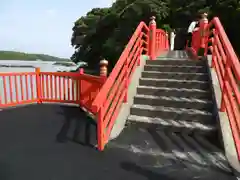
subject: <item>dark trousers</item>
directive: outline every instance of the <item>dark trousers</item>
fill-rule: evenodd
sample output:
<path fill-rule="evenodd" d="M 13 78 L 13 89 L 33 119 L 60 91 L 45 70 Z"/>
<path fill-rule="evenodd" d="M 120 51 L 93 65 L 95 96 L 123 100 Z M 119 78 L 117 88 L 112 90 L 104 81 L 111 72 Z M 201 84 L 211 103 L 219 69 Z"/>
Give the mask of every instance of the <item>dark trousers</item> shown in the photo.
<path fill-rule="evenodd" d="M 191 47 L 192 45 L 192 33 L 188 33 L 187 35 L 188 47 Z"/>

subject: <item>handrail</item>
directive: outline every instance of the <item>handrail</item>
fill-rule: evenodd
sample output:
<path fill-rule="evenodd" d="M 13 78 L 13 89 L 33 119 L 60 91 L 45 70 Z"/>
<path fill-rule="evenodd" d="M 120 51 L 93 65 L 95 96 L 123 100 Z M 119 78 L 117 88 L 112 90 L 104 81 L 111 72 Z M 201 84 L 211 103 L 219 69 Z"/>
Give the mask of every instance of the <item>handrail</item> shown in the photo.
<path fill-rule="evenodd" d="M 140 65 L 140 58 L 143 51 L 149 56 L 151 60 L 155 60 L 155 57 L 160 54 L 160 52 L 165 50 L 169 47 L 167 34 L 164 30 L 160 29 L 156 29 L 156 24 L 155 19 L 156 18 L 152 17 L 150 22 L 149 27 L 143 22 L 140 23 L 133 34 L 124 50 L 121 55 L 114 68 L 99 92 L 92 104 L 91 111 L 96 115 L 97 119 L 97 126 L 98 148 L 100 151 L 104 149 L 104 147 L 108 140 L 113 126 L 117 117 L 122 104 L 127 102 L 128 98 L 128 87 L 130 83 L 132 75 L 136 68 L 136 66 Z"/>
<path fill-rule="evenodd" d="M 127 94 L 129 82 L 132 74 L 135 70 L 136 66 L 140 64 L 140 56 L 145 49 L 145 53 L 148 53 L 148 38 L 149 28 L 144 22 L 140 22 L 134 33 L 125 48 L 116 64 L 111 73 L 102 87 L 92 104 L 92 112 L 97 115 L 98 137 L 98 149 L 103 150 L 106 143 L 107 142 L 111 132 L 111 130 L 114 124 L 122 103 L 127 102 L 127 98 L 128 94 Z"/>
<path fill-rule="evenodd" d="M 240 161 L 240 90 L 238 84 L 240 81 L 240 63 L 227 36 L 221 23 L 219 19 L 216 16 L 212 21 L 212 25 L 214 26 L 212 42 L 214 45 L 210 49 L 212 50 L 213 58 L 213 66 L 216 70 L 216 71 L 222 91 L 221 111 L 226 111 L 229 119 L 234 140 L 239 159 Z"/>
<path fill-rule="evenodd" d="M 102 106 L 104 102 L 107 98 L 108 93 L 111 87 L 113 86 L 114 82 L 121 70 L 122 69 L 118 67 L 122 67 L 126 61 L 130 51 L 139 35 L 142 30 L 145 29 L 148 31 L 150 30 L 144 22 L 141 22 L 138 26 L 128 43 L 121 55 L 115 66 L 106 81 L 102 88 L 100 93 L 99 94 L 93 102 L 92 107 L 93 112 L 97 113 Z"/>
<path fill-rule="evenodd" d="M 232 133 L 235 143 L 236 148 L 238 155 L 240 161 L 240 86 L 240 62 L 231 44 L 221 23 L 218 17 L 215 17 L 208 23 L 205 29 L 202 29 L 205 36 L 200 36 L 200 32 L 198 37 L 193 37 L 193 43 L 197 44 L 198 48 L 200 47 L 200 42 L 198 38 L 203 38 L 200 41 L 205 43 L 205 55 L 207 55 L 207 50 L 210 49 L 212 56 L 212 66 L 215 70 L 218 78 L 222 94 L 221 106 L 220 111 L 227 113 L 231 127 Z M 209 42 L 213 44 L 209 46 Z"/>
<path fill-rule="evenodd" d="M 213 20 L 213 24 L 214 24 L 216 29 L 219 33 L 220 37 L 222 38 L 222 42 L 224 46 L 224 48 L 227 52 L 227 54 L 231 60 L 229 61 L 231 64 L 233 69 L 234 69 L 237 76 L 236 78 L 239 80 L 240 80 L 240 63 L 238 58 L 229 40 L 221 23 L 219 19 L 220 18 L 215 17 Z"/>

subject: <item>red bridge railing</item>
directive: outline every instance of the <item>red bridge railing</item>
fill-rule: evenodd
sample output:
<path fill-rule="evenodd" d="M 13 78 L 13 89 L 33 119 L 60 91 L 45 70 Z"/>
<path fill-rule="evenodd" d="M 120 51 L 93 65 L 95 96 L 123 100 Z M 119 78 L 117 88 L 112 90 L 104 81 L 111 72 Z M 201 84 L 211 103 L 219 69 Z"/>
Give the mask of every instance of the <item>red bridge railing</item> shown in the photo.
<path fill-rule="evenodd" d="M 4 73 L 0 73 L 0 78 L 2 86 L 3 91 L 0 95 L 0 108 L 4 108 L 12 106 L 27 104 L 36 103 L 48 102 L 57 103 L 69 103 L 78 104 L 82 106 L 86 109 L 90 111 L 91 104 L 94 99 L 105 81 L 105 78 L 84 74 L 83 71 L 79 72 L 40 72 L 40 68 L 36 68 L 35 72 Z"/>
<path fill-rule="evenodd" d="M 108 141 L 112 128 L 115 122 L 122 104 L 127 102 L 128 98 L 128 88 L 131 81 L 131 77 L 136 68 L 136 67 L 140 65 L 141 55 L 144 54 L 149 55 L 150 59 L 154 59 L 164 50 L 168 49 L 168 38 L 166 32 L 160 29 L 156 29 L 156 24 L 155 19 L 153 16 L 149 26 L 149 28 L 143 21 L 139 24 L 124 50 L 121 55 L 117 63 L 96 97 L 92 104 L 92 112 L 96 113 L 98 129 L 97 135 L 98 137 L 98 149 L 103 150 L 105 145 Z"/>
<path fill-rule="evenodd" d="M 164 30 L 160 29 L 156 29 L 156 38 L 155 43 L 156 41 L 155 54 L 157 55 L 161 54 L 160 53 L 169 49 L 169 44 L 167 38 L 168 40 L 168 34 L 166 34 L 166 32 Z"/>
<path fill-rule="evenodd" d="M 220 111 L 227 113 L 230 123 L 232 132 L 234 138 L 237 151 L 239 159 L 240 161 L 240 62 L 230 42 L 220 21 L 216 16 L 213 20 L 208 23 L 207 19 L 202 20 L 200 23 L 200 29 L 193 35 L 192 48 L 195 54 L 200 48 L 204 49 L 204 55 L 207 55 L 209 49 L 212 56 L 212 68 L 214 68 L 216 72 L 222 92 L 222 98 Z"/>

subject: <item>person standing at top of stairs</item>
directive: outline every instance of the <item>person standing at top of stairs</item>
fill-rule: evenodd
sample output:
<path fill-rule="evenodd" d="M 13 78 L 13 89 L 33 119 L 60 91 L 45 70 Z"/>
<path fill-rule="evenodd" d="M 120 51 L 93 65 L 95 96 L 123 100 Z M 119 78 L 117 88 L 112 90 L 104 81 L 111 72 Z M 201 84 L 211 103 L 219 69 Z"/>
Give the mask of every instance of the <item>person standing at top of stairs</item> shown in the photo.
<path fill-rule="evenodd" d="M 194 21 L 192 21 L 188 28 L 188 30 L 187 34 L 188 32 L 187 37 L 187 43 L 188 47 L 191 47 L 192 39 L 192 34 L 194 30 L 197 26 L 199 22 L 199 18 L 197 16 Z"/>
<path fill-rule="evenodd" d="M 176 34 L 175 35 L 175 30 L 173 30 L 172 32 L 171 30 L 170 39 L 170 49 L 171 51 L 174 50 L 174 42 Z"/>

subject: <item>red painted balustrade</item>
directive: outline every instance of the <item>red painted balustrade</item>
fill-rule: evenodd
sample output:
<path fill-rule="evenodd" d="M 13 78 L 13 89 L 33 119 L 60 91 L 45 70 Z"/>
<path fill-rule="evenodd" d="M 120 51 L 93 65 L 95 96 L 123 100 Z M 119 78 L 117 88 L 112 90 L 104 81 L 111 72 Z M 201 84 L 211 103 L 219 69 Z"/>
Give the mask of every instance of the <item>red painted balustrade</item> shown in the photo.
<path fill-rule="evenodd" d="M 212 56 L 212 68 L 214 68 L 216 72 L 222 93 L 221 107 L 220 111 L 227 113 L 230 123 L 232 132 L 234 138 L 237 151 L 240 160 L 240 62 L 233 48 L 219 19 L 220 18 L 214 17 L 209 23 L 207 19 L 205 19 L 200 22 L 200 28 L 193 33 L 192 46 L 191 50 L 197 57 L 197 53 L 200 48 L 204 49 L 204 55 L 207 56 L 209 49 Z"/>
<path fill-rule="evenodd" d="M 127 102 L 128 96 L 128 88 L 131 81 L 131 77 L 134 72 L 136 67 L 140 65 L 141 57 L 144 54 L 149 55 L 150 59 L 154 60 L 161 52 L 167 50 L 169 46 L 167 33 L 160 29 L 156 29 L 156 25 L 155 18 L 153 17 L 148 27 L 144 22 L 140 23 L 126 46 L 115 66 L 108 78 L 93 102 L 92 107 L 92 111 L 96 114 L 97 120 L 98 150 L 103 150 L 106 143 L 107 143 L 113 126 L 119 113 L 122 104 Z"/>
<path fill-rule="evenodd" d="M 0 95 L 0 108 L 4 108 L 13 106 L 26 104 L 47 102 L 52 103 L 68 103 L 79 104 L 89 111 L 92 102 L 101 88 L 105 81 L 105 78 L 84 74 L 83 71 L 79 72 L 40 72 L 40 68 L 36 68 L 35 72 L 4 73 L 0 73 L 1 90 Z"/>

